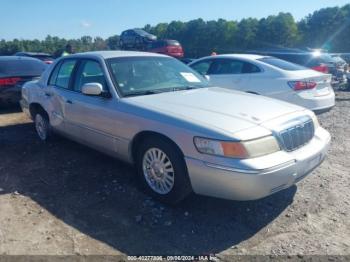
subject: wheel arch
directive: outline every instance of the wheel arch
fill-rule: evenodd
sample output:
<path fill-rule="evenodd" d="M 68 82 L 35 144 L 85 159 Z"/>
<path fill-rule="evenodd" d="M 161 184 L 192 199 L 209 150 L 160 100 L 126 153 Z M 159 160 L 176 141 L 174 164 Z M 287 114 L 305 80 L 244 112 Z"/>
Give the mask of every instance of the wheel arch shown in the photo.
<path fill-rule="evenodd" d="M 137 152 L 138 148 L 142 143 L 145 139 L 155 137 L 160 138 L 165 140 L 174 146 L 175 149 L 183 156 L 184 156 L 184 154 L 177 143 L 169 137 L 165 135 L 155 131 L 141 131 L 135 135 L 131 142 L 130 149 L 130 155 L 133 162 L 135 162 L 137 156 Z"/>
<path fill-rule="evenodd" d="M 36 113 L 40 112 L 46 114 L 47 118 L 48 116 L 48 114 L 41 104 L 34 102 L 29 105 L 29 111 L 32 118 L 33 120 L 34 118 Z"/>

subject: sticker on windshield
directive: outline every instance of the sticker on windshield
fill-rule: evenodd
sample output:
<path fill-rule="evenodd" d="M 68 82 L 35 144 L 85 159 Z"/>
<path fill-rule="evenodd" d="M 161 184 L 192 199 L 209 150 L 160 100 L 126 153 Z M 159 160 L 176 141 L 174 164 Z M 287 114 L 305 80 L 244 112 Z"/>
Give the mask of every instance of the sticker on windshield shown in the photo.
<path fill-rule="evenodd" d="M 180 74 L 189 82 L 193 82 L 191 83 L 197 82 L 195 83 L 202 82 L 192 73 L 181 72 Z"/>

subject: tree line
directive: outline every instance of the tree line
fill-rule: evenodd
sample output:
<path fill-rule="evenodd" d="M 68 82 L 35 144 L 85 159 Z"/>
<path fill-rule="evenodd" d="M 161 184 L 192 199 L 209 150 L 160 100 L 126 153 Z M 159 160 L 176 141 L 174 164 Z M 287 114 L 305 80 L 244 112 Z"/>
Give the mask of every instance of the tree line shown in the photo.
<path fill-rule="evenodd" d="M 174 21 L 167 23 L 160 23 L 154 26 L 146 25 L 145 30 L 161 38 L 178 40 L 184 48 L 187 57 L 199 57 L 207 55 L 213 52 L 221 53 L 240 52 L 262 48 L 322 48 L 334 52 L 350 52 L 350 3 L 342 7 L 331 7 L 318 10 L 297 22 L 290 13 L 281 13 L 260 19 L 248 18 L 237 21 L 229 21 L 222 19 L 206 21 L 200 18 L 188 22 Z M 29 40 L 15 39 L 11 41 L 0 40 L 0 55 L 11 55 L 19 51 L 44 52 L 59 56 L 66 44 L 70 43 L 77 52 L 100 50 L 119 50 L 119 36 L 115 35 L 105 39 L 99 37 L 93 38 L 89 36 L 84 36 L 78 39 L 67 39 L 49 36 L 42 40 Z"/>

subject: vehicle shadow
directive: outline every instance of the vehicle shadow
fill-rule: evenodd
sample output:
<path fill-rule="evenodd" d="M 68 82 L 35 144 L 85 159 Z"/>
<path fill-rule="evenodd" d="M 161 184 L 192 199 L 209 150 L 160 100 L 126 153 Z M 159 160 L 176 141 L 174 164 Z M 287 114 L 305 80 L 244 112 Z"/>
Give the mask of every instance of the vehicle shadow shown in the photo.
<path fill-rule="evenodd" d="M 337 98 L 334 100 L 339 101 L 350 101 L 350 98 Z"/>
<path fill-rule="evenodd" d="M 276 218 L 292 203 L 296 190 L 295 186 L 261 200 L 248 202 L 229 201 L 193 195 L 178 206 L 169 207 L 153 201 L 140 191 L 132 167 L 119 161 L 66 139 L 60 138 L 48 143 L 41 143 L 36 137 L 31 123 L 0 128 L 0 159 L 2 159 L 0 166 L 0 194 L 21 194 L 29 197 L 60 220 L 91 237 L 105 243 L 119 251 L 131 255 L 159 255 L 176 254 L 181 255 L 218 253 L 253 236 Z M 11 134 L 16 133 L 15 139 Z"/>
<path fill-rule="evenodd" d="M 20 106 L 16 104 L 12 104 L 14 105 L 2 106 L 0 104 L 0 116 L 1 114 L 18 113 L 22 111 L 22 110 Z"/>

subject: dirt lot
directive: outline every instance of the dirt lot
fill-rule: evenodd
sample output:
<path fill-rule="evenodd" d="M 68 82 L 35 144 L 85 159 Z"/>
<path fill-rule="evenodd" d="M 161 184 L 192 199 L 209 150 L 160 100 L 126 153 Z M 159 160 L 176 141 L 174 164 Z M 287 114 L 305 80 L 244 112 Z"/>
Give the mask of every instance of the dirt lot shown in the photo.
<path fill-rule="evenodd" d="M 287 254 L 291 255 L 336 254 L 350 254 L 350 92 L 337 92 L 337 106 L 330 112 L 319 116 L 321 124 L 332 133 L 333 141 L 328 158 L 316 171 L 296 186 L 259 201 L 249 202 L 235 202 L 197 196 L 193 196 L 177 207 L 167 207 L 153 201 L 140 192 L 134 176 L 133 168 L 123 163 L 73 142 L 60 138 L 53 142 L 42 144 L 36 137 L 32 123 L 18 110 L 3 111 L 0 116 L 0 254 L 103 254 L 107 255 L 122 254 L 162 255 L 171 254 L 204 254 L 215 253 L 219 257 L 232 254 Z"/>

